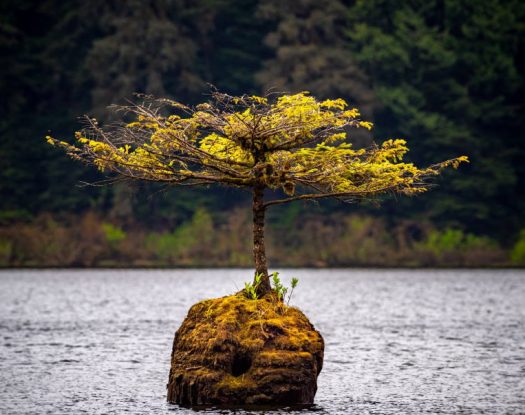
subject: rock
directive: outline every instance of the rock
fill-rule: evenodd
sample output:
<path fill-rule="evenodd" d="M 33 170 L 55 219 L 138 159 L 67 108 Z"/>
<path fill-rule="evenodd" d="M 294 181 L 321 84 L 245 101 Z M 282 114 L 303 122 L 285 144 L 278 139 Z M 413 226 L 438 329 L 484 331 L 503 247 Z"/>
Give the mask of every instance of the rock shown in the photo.
<path fill-rule="evenodd" d="M 256 300 L 247 299 L 242 292 L 231 296 L 203 301 L 192 306 L 186 318 L 175 335 L 168 387 L 168 401 L 184 406 L 212 405 L 216 406 L 257 405 L 286 406 L 312 404 L 317 388 L 316 379 L 322 368 L 324 347 L 323 339 L 303 313 L 296 308 L 287 306 L 270 296 Z"/>

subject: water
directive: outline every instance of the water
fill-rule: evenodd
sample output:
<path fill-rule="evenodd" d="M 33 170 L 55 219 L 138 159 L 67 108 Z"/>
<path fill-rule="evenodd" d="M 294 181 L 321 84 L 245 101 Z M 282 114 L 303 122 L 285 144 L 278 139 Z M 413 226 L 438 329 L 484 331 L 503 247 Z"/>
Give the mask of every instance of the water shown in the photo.
<path fill-rule="evenodd" d="M 301 280 L 292 301 L 306 313 L 326 339 L 325 364 L 319 379 L 315 407 L 302 411 L 323 414 L 420 414 L 424 413 L 505 414 L 525 413 L 525 271 L 287 270 L 282 273 L 286 281 L 295 276 Z M 165 395 L 173 336 L 190 306 L 198 300 L 232 293 L 250 278 L 248 270 L 120 271 L 7 271 L 0 272 L 0 413 L 5 414 L 169 414 L 185 414 L 193 411 L 165 403 Z M 209 410 L 213 413 L 229 413 L 225 411 Z"/>

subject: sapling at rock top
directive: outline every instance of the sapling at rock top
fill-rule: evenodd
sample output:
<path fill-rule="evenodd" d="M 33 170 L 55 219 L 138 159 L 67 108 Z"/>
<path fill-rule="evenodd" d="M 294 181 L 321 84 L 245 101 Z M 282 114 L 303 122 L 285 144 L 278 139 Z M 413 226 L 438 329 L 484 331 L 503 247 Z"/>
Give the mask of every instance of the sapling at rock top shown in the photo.
<path fill-rule="evenodd" d="M 283 285 L 279 277 L 279 273 L 277 272 L 273 272 L 272 274 L 272 278 L 273 288 L 279 300 L 284 301 L 287 293 L 288 292 L 288 288 Z"/>
<path fill-rule="evenodd" d="M 372 129 L 372 123 L 361 119 L 358 109 L 349 107 L 343 99 L 318 100 L 306 92 L 289 95 L 247 96 L 235 96 L 213 91 L 208 102 L 191 107 L 169 99 L 154 99 L 146 96 L 141 103 L 115 108 L 127 117 L 132 116 L 135 121 L 118 123 L 104 128 L 94 119 L 86 117 L 86 129 L 76 133 L 77 144 L 73 145 L 47 136 L 48 143 L 64 148 L 71 157 L 94 165 L 103 172 L 113 173 L 114 180 L 128 179 L 160 182 L 180 186 L 220 184 L 246 189 L 252 191 L 253 233 L 255 275 L 262 275 L 256 293 L 260 298 L 271 291 L 265 248 L 264 231 L 265 212 L 269 207 L 294 201 L 333 198 L 348 202 L 371 198 L 384 193 L 417 194 L 428 189 L 428 178 L 436 175 L 447 166 L 457 167 L 461 162 L 466 162 L 468 157 L 462 156 L 423 168 L 401 161 L 408 150 L 404 139 L 390 139 L 381 144 L 364 149 L 353 149 L 347 133 L 355 128 Z M 266 189 L 285 193 L 275 192 L 273 198 L 265 198 Z"/>
<path fill-rule="evenodd" d="M 287 304 L 288 306 L 291 299 L 294 290 L 297 286 L 299 281 L 297 278 L 292 278 L 291 281 L 291 289 L 287 302 Z"/>
<path fill-rule="evenodd" d="M 273 289 L 277 296 L 280 301 L 285 302 L 288 306 L 293 293 L 293 291 L 297 285 L 299 280 L 296 278 L 291 278 L 291 289 L 287 299 L 286 300 L 286 296 L 288 292 L 288 288 L 282 283 L 278 272 L 273 272 L 272 277 Z"/>
<path fill-rule="evenodd" d="M 247 282 L 245 284 L 244 293 L 248 299 L 256 300 L 258 299 L 258 295 L 257 290 L 261 282 L 262 276 L 262 274 L 256 274 L 254 277 L 253 283 Z"/>

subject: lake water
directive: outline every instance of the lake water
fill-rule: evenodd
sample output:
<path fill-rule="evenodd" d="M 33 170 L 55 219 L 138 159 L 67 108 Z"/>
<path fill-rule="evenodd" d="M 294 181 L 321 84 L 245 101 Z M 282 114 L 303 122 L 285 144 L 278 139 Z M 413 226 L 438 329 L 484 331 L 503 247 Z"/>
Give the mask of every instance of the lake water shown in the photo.
<path fill-rule="evenodd" d="M 315 406 L 300 413 L 335 414 L 420 414 L 424 413 L 501 414 L 525 413 L 525 271 L 321 270 L 283 270 L 283 280 L 298 277 L 300 281 L 291 303 L 302 309 L 325 338 L 325 365 L 319 377 Z M 165 403 L 165 395 L 173 336 L 192 304 L 202 299 L 233 293 L 251 279 L 249 270 L 72 270 L 17 271 L 0 271 L 0 414 L 185 414 L 193 411 Z M 210 413 L 229 413 L 211 409 Z"/>

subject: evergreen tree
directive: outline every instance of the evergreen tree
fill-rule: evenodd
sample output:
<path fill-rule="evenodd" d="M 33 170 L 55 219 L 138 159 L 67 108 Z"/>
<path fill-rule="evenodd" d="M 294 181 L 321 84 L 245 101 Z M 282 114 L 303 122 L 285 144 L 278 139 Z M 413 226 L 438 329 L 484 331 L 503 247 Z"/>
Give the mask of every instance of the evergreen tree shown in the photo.
<path fill-rule="evenodd" d="M 356 64 L 348 47 L 345 37 L 345 29 L 347 29 L 346 6 L 340 0 L 299 0 L 291 2 L 283 2 L 276 0 L 261 0 L 259 10 L 259 16 L 274 23 L 275 27 L 266 37 L 266 43 L 274 52 L 275 56 L 264 63 L 264 68 L 258 73 L 257 78 L 264 90 L 272 88 L 278 91 L 298 92 L 306 89 L 323 98 L 341 96 L 360 106 L 364 114 L 369 115 L 373 100 L 368 84 L 369 80 L 365 74 Z"/>
<path fill-rule="evenodd" d="M 208 6 L 208 15 L 213 11 L 214 15 L 208 17 L 209 24 L 203 28 L 206 32 L 201 35 L 203 40 L 201 43 L 203 59 L 206 69 L 207 79 L 219 89 L 234 94 L 257 93 L 259 89 L 255 81 L 255 75 L 261 68 L 263 61 L 270 56 L 270 49 L 265 45 L 263 40 L 267 33 L 267 26 L 265 20 L 255 17 L 259 0 L 227 0 L 219 1 L 215 0 L 207 1 L 201 0 L 202 7 Z M 205 12 L 200 12 L 202 16 Z"/>
<path fill-rule="evenodd" d="M 95 40 L 87 56 L 86 64 L 93 80 L 92 97 L 94 110 L 100 114 L 105 113 L 104 108 L 109 105 L 121 102 L 136 92 L 174 97 L 187 100 L 202 89 L 204 83 L 197 74 L 196 65 L 198 46 L 194 41 L 192 33 L 184 23 L 182 16 L 190 3 L 182 0 L 157 0 L 145 2 L 140 0 L 125 1 L 107 1 L 90 2 L 85 5 L 89 13 L 96 14 L 97 23 L 102 30 L 102 35 Z"/>
<path fill-rule="evenodd" d="M 56 156 L 42 143 L 41 136 L 46 134 L 51 124 L 55 132 L 65 132 L 71 129 L 77 115 L 85 111 L 90 99 L 86 99 L 81 74 L 82 58 L 89 43 L 87 34 L 92 29 L 80 19 L 78 11 L 81 2 L 66 3 L 54 0 L 37 2 L 25 2 L 5 1 L 0 4 L 0 54 L 2 58 L 0 84 L 2 99 L 0 105 L 2 116 L 0 123 L 0 217 L 7 219 L 26 217 L 38 211 L 51 211 L 59 209 L 76 209 L 89 203 L 89 192 L 80 192 L 74 187 L 83 173 L 78 167 Z M 57 174 L 61 179 L 56 181 Z"/>
<path fill-rule="evenodd" d="M 385 121 L 377 132 L 383 138 L 386 131 L 408 139 L 414 149 L 413 158 L 420 163 L 430 160 L 439 148 L 449 154 L 464 153 L 471 157 L 472 163 L 465 175 L 455 177 L 444 187 L 416 207 L 407 201 L 391 208 L 398 213 L 424 212 L 442 223 L 451 223 L 482 233 L 507 235 L 523 222 L 523 215 L 518 213 L 517 204 L 523 200 L 522 166 L 517 161 L 523 154 L 523 146 L 517 142 L 525 135 L 522 98 L 524 80 L 519 61 L 523 47 L 525 8 L 522 2 L 503 0 L 462 1 L 402 1 L 394 3 L 383 0 L 357 1 L 348 11 L 351 28 L 346 32 L 355 58 L 372 81 L 375 93 L 382 105 L 376 109 L 376 116 Z"/>
<path fill-rule="evenodd" d="M 413 160 L 424 165 L 439 155 L 468 154 L 472 160 L 465 173 L 446 178 L 446 184 L 415 204 L 406 199 L 386 203 L 381 213 L 389 218 L 425 216 L 440 224 L 465 227 L 469 232 L 498 235 L 505 239 L 525 226 L 525 170 L 524 159 L 525 110 L 522 97 L 525 92 L 525 4 L 518 0 L 402 0 L 394 2 L 386 0 L 300 0 L 288 3 L 271 0 L 235 0 L 69 1 L 47 0 L 22 2 L 7 0 L 0 2 L 0 166 L 0 218 L 25 217 L 43 211 L 77 211 L 102 202 L 103 209 L 111 210 L 112 190 L 89 193 L 74 186 L 81 180 L 94 181 L 97 177 L 51 152 L 40 140 L 50 128 L 57 136 L 73 131 L 76 117 L 85 113 L 100 115 L 105 106 L 123 101 L 136 91 L 171 97 L 190 102 L 201 101 L 204 80 L 234 94 L 250 93 L 273 87 L 278 91 L 312 90 L 320 98 L 340 96 L 362 108 L 365 117 L 381 119 L 375 137 L 379 142 L 392 133 L 409 141 Z M 182 211 L 185 218 L 192 215 L 195 197 L 206 201 L 207 206 L 228 207 L 235 202 L 208 192 L 191 194 L 187 199 L 164 194 L 156 203 L 165 212 Z M 147 212 L 152 201 L 142 196 L 158 191 L 144 188 L 134 204 L 134 213 Z M 371 135 L 363 136 L 353 131 L 353 141 L 362 146 L 370 145 Z"/>
<path fill-rule="evenodd" d="M 172 100 L 164 99 L 126 106 L 122 109 L 136 117 L 133 122 L 121 122 L 103 130 L 95 119 L 86 119 L 88 128 L 75 134 L 77 146 L 48 136 L 47 140 L 51 145 L 63 148 L 69 156 L 97 167 L 100 171 L 112 173 L 117 180 L 141 180 L 180 186 L 205 186 L 217 184 L 244 189 L 252 192 L 253 234 L 253 247 L 255 271 L 254 285 L 258 295 L 268 294 L 271 290 L 265 248 L 265 212 L 270 206 L 298 201 L 334 198 L 343 201 L 353 201 L 387 193 L 413 195 L 426 191 L 428 178 L 439 174 L 443 168 L 450 166 L 456 167 L 469 160 L 463 156 L 422 168 L 401 161 L 408 150 L 403 139 L 389 139 L 379 146 L 368 149 L 354 149 L 346 136 L 345 129 L 372 128 L 372 123 L 361 120 L 358 108 L 352 108 L 342 99 L 319 101 L 305 92 L 292 95 L 282 95 L 271 101 L 267 97 L 251 96 L 233 96 L 213 91 L 212 99 L 193 108 Z M 287 196 L 265 201 L 265 190 L 283 189 Z"/>

